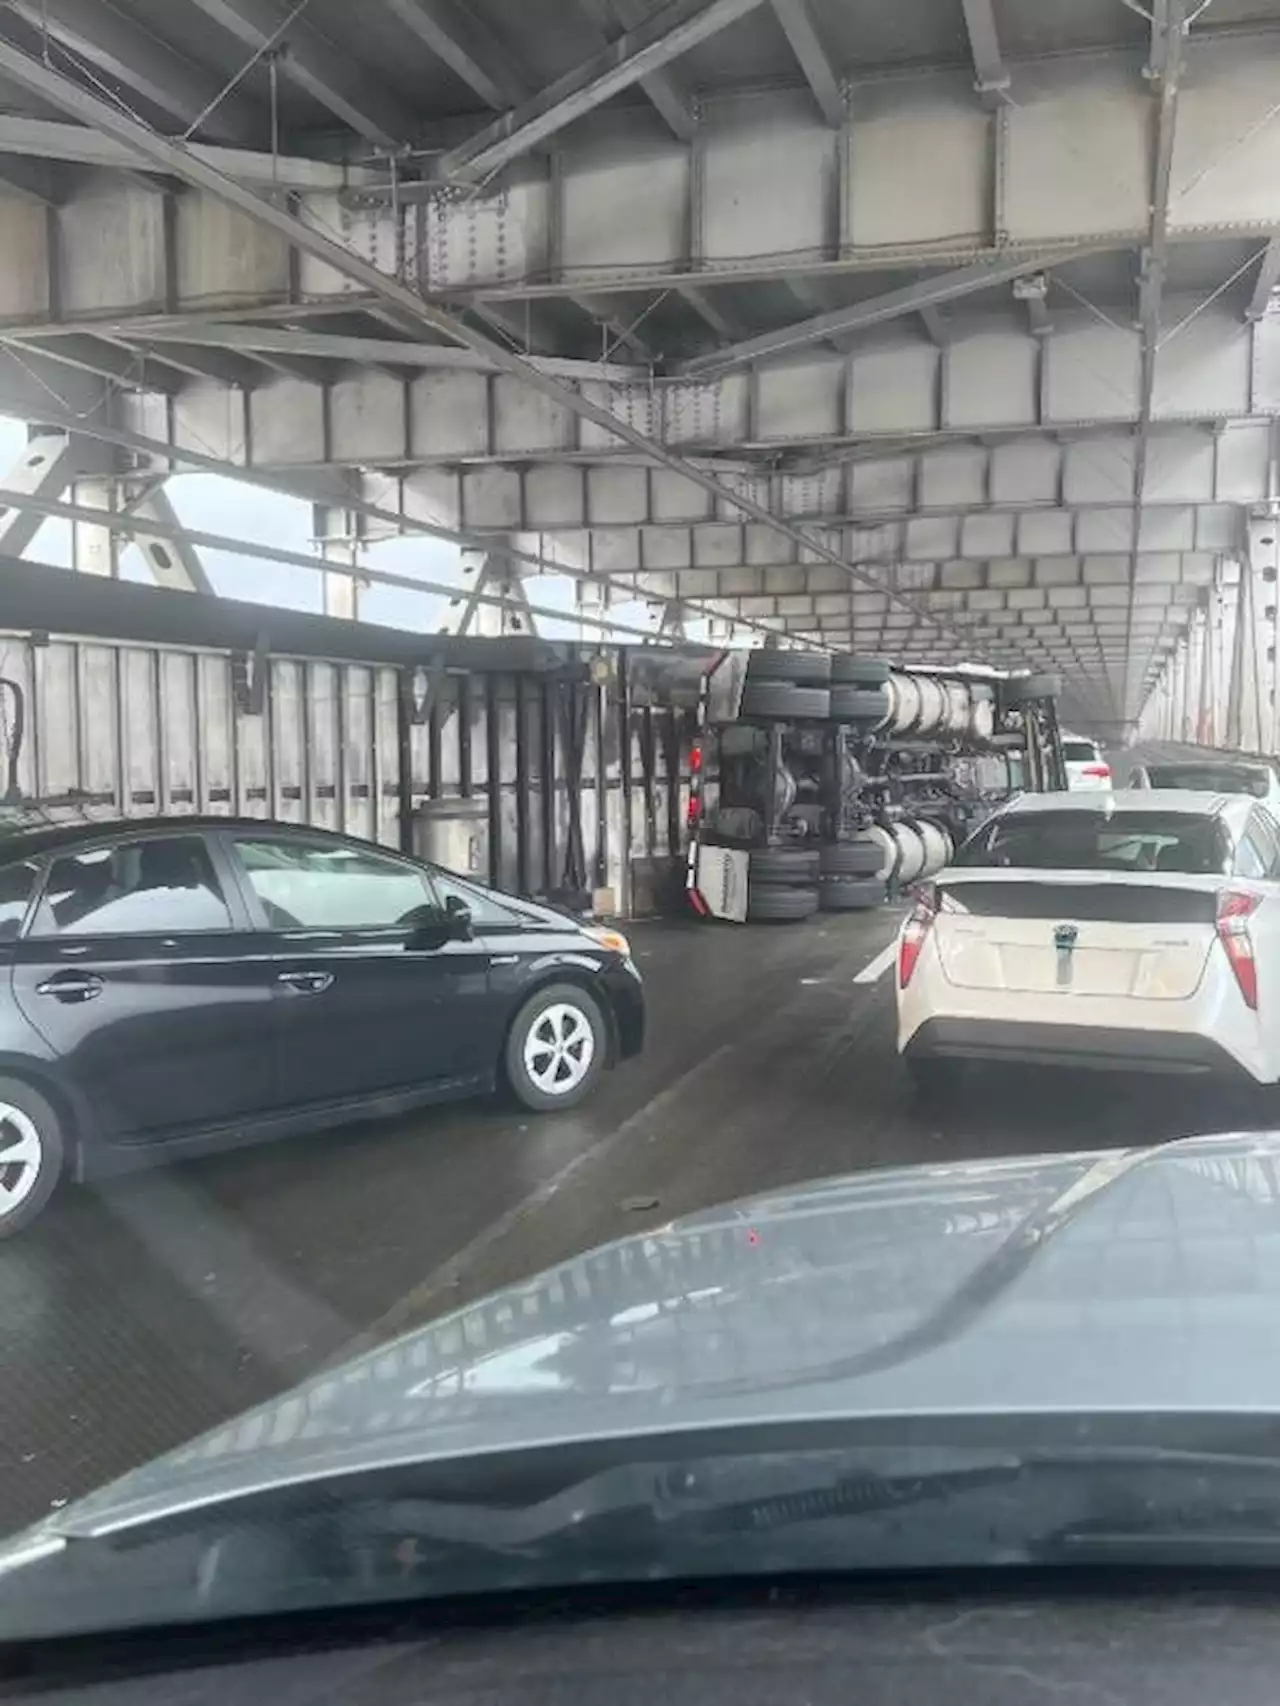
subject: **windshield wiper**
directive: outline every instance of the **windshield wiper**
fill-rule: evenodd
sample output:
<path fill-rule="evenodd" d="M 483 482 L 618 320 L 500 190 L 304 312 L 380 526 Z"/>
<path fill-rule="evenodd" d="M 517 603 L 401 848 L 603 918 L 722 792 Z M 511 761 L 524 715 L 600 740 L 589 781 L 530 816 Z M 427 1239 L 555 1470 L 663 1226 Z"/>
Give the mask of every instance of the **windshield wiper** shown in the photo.
<path fill-rule="evenodd" d="M 524 1499 L 517 1479 L 506 1502 L 417 1496 L 401 1477 L 380 1497 L 375 1482 L 295 1488 L 289 1502 L 265 1495 L 153 1522 L 114 1536 L 73 1538 L 46 1533 L 0 1560 L 0 1639 L 366 1604 L 390 1600 L 703 1575 L 737 1576 L 817 1569 L 864 1570 L 1115 1560 L 1125 1548 L 1233 1548 L 1233 1562 L 1262 1546 L 1271 1563 L 1280 1544 L 1280 1456 L 1144 1447 L 1087 1447 L 1020 1454 L 992 1449 L 924 1447 L 754 1453 L 615 1465 L 550 1491 L 531 1466 Z"/>

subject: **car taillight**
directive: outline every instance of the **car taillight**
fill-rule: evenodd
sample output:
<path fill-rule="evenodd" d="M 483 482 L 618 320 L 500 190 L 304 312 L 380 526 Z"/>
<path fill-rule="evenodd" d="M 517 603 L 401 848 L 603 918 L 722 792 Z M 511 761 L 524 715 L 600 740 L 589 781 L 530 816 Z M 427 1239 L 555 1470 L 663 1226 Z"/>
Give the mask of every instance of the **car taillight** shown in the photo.
<path fill-rule="evenodd" d="M 916 968 L 923 947 L 936 918 L 939 905 L 938 892 L 934 884 L 925 884 L 918 890 L 915 904 L 903 927 L 899 942 L 898 967 L 899 988 L 904 989 L 908 986 Z"/>
<path fill-rule="evenodd" d="M 1109 764 L 1091 764 L 1084 766 L 1081 772 L 1082 776 L 1097 778 L 1110 778 L 1112 773 Z"/>
<path fill-rule="evenodd" d="M 1255 1012 L 1258 1006 L 1258 978 L 1253 944 L 1248 921 L 1259 905 L 1259 897 L 1242 891 L 1227 890 L 1219 893 L 1217 903 L 1216 929 L 1246 1005 Z"/>

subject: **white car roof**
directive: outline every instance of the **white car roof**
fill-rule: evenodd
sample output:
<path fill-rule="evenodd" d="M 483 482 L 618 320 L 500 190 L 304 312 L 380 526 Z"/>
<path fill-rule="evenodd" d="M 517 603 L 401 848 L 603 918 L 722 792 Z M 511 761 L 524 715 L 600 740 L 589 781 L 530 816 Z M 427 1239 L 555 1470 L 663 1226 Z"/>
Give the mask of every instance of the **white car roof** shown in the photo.
<path fill-rule="evenodd" d="M 1223 817 L 1234 827 L 1247 818 L 1258 802 L 1250 795 L 1167 789 L 1144 789 L 1089 793 L 1069 792 L 1029 793 L 1018 796 L 1004 809 L 1007 814 L 1018 815 L 1043 812 L 1075 812 L 1107 815 L 1122 811 L 1128 814 L 1157 813 L 1163 815 L 1180 814 Z"/>

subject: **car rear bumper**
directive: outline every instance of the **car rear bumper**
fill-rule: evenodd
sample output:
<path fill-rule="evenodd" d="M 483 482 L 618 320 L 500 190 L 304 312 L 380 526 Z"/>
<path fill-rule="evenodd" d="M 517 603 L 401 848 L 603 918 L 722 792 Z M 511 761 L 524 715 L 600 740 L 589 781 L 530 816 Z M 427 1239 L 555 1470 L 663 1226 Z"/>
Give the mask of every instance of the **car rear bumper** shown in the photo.
<path fill-rule="evenodd" d="M 1221 1073 L 1262 1083 L 1276 1083 L 1280 1067 L 1257 1015 L 1246 1011 L 1224 955 L 1210 955 L 1195 993 L 1185 1000 L 1149 1000 L 968 987 L 950 982 L 944 974 L 935 939 L 928 939 L 908 988 L 898 991 L 898 1050 L 903 1055 L 930 1054 L 1122 1070 L 1129 1069 L 1188 1076 Z"/>
<path fill-rule="evenodd" d="M 1237 1078 L 1251 1076 L 1234 1056 L 1212 1039 L 1194 1034 L 1001 1020 L 938 1017 L 924 1021 L 903 1051 L 906 1058 L 958 1058 L 1062 1066 L 1098 1070 L 1134 1070 L 1185 1076 L 1218 1075 Z"/>

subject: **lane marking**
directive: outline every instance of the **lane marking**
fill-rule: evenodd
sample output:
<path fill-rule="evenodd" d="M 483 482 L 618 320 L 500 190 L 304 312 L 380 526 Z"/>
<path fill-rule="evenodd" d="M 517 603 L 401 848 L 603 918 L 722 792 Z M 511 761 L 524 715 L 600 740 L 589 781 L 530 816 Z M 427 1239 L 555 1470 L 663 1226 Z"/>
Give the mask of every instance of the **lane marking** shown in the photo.
<path fill-rule="evenodd" d="M 852 979 L 855 984 L 871 984 L 877 982 L 894 964 L 897 952 L 897 944 L 896 940 L 887 946 Z"/>
<path fill-rule="evenodd" d="M 323 1363 L 317 1374 L 359 1355 L 381 1348 L 390 1338 L 429 1324 L 445 1311 L 429 1312 L 436 1302 L 462 1283 L 465 1271 L 567 1187 L 582 1169 L 606 1158 L 626 1142 L 641 1140 L 636 1128 L 659 1118 L 667 1106 L 684 1100 L 694 1079 L 715 1071 L 739 1046 L 735 1040 L 722 1044 L 694 1064 L 611 1131 L 602 1132 L 552 1174 L 487 1225 Z M 571 1110 L 561 1117 L 573 1117 Z"/>

